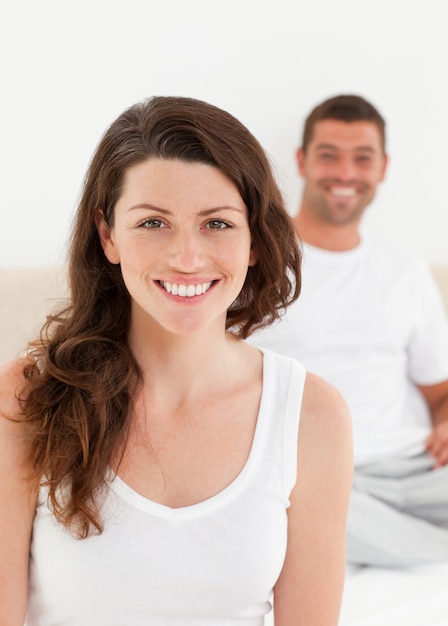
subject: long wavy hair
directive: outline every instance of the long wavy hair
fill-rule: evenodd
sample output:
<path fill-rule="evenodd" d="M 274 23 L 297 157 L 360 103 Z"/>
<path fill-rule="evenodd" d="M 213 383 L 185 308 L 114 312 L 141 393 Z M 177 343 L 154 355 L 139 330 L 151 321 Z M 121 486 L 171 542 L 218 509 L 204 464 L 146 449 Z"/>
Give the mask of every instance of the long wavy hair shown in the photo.
<path fill-rule="evenodd" d="M 23 414 L 30 427 L 30 460 L 35 480 L 47 486 L 51 504 L 57 519 L 81 538 L 103 530 L 101 496 L 112 460 L 120 457 L 125 448 L 134 397 L 143 376 L 127 342 L 130 320 L 130 297 L 124 284 L 119 265 L 108 263 L 101 246 L 94 217 L 100 208 L 108 225 L 113 226 L 115 206 L 122 192 L 124 175 L 130 167 L 152 158 L 173 159 L 208 164 L 218 168 L 235 184 L 247 208 L 250 230 L 257 261 L 249 270 L 242 291 L 228 311 L 227 329 L 244 339 L 255 329 L 270 324 L 299 295 L 301 251 L 265 152 L 256 139 L 237 119 L 217 107 L 195 99 L 179 97 L 153 97 L 128 108 L 110 126 L 99 143 L 88 169 L 71 233 L 68 264 L 68 303 L 48 317 L 38 340 L 31 343 L 32 363 L 24 367 L 27 384 L 22 399 Z"/>

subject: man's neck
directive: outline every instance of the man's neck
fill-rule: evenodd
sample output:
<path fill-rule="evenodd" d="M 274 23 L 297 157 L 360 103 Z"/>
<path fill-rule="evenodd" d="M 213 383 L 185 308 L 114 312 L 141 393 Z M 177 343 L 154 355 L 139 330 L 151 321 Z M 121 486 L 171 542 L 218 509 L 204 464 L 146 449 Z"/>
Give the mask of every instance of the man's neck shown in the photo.
<path fill-rule="evenodd" d="M 300 238 L 304 242 L 316 247 L 326 250 L 340 252 L 350 250 L 356 247 L 360 242 L 360 236 L 357 222 L 343 225 L 336 225 L 316 219 L 306 211 L 301 210 L 293 218 L 294 227 Z"/>

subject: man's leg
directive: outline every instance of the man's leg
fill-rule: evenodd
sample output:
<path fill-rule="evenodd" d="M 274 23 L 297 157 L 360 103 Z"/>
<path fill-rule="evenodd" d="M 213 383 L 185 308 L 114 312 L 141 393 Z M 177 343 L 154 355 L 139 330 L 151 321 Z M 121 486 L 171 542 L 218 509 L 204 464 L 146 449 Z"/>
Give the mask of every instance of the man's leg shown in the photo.
<path fill-rule="evenodd" d="M 434 460 L 426 454 L 394 461 L 383 464 L 370 464 L 355 472 L 354 486 L 360 491 L 378 499 L 396 509 L 435 525 L 448 528 L 448 466 L 433 470 Z"/>
<path fill-rule="evenodd" d="M 412 565 L 444 561 L 448 561 L 448 528 L 444 528 L 448 521 L 448 467 L 432 471 L 432 460 L 425 455 L 392 462 L 385 464 L 373 464 L 356 469 L 347 527 L 347 559 L 349 563 L 389 566 Z"/>

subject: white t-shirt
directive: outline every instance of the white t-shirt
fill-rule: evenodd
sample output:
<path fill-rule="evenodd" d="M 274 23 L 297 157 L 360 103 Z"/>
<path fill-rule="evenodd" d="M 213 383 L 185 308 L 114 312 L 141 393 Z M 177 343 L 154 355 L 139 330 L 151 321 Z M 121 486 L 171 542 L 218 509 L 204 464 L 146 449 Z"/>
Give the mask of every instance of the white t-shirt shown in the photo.
<path fill-rule="evenodd" d="M 112 479 L 105 500 L 103 512 L 105 527 L 103 534 L 79 540 L 73 537 L 55 519 L 48 506 L 45 491 L 41 493 L 34 523 L 31 549 L 29 603 L 27 626 L 222 626 L 262 626 L 265 614 L 270 610 L 272 591 L 283 565 L 287 541 L 287 513 L 290 492 L 296 481 L 298 429 L 305 370 L 298 362 L 266 351 L 264 355 L 262 396 L 254 438 L 248 459 L 241 472 L 232 483 L 215 496 L 195 505 L 174 509 L 144 498 L 118 478 Z"/>
<path fill-rule="evenodd" d="M 429 271 L 423 263 L 415 257 L 394 248 L 381 240 L 364 238 L 357 248 L 344 252 L 331 252 L 304 244 L 302 293 L 297 301 L 289 307 L 281 320 L 272 327 L 254 334 L 249 340 L 253 344 L 267 347 L 300 360 L 309 371 L 314 371 L 337 387 L 346 399 L 352 413 L 354 433 L 355 465 L 388 457 L 410 455 L 423 450 L 424 440 L 432 428 L 427 406 L 415 384 L 428 385 L 448 379 L 448 325 L 440 294 Z"/>

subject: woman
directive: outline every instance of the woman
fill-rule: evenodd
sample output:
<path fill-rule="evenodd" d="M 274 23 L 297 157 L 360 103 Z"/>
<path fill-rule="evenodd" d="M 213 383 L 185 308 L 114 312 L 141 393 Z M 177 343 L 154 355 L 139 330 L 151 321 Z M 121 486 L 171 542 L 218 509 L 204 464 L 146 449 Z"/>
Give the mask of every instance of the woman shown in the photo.
<path fill-rule="evenodd" d="M 69 262 L 69 305 L 48 320 L 40 339 L 26 358 L 3 367 L 0 397 L 0 454 L 2 514 L 0 520 L 0 624 L 33 626 L 174 624 L 262 625 L 273 593 L 275 625 L 337 625 L 344 571 L 344 531 L 351 481 L 351 437 L 347 408 L 336 391 L 296 362 L 256 348 L 243 341 L 255 328 L 271 323 L 300 291 L 300 254 L 289 219 L 263 150 L 247 129 L 228 113 L 201 101 L 185 98 L 157 97 L 128 108 L 110 127 L 99 144 L 88 171 L 72 234 Z"/>

